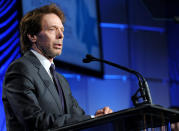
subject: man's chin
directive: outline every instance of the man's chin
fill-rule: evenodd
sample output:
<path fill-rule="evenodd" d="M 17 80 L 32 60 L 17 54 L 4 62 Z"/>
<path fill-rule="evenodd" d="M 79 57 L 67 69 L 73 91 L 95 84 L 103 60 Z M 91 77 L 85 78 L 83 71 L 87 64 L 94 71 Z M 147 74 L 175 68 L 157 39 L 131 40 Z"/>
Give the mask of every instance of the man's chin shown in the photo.
<path fill-rule="evenodd" d="M 54 57 L 59 56 L 63 53 L 61 52 L 58 52 L 54 55 L 56 56 Z"/>
<path fill-rule="evenodd" d="M 56 55 L 61 55 L 62 51 L 62 49 L 57 49 L 55 52 Z"/>

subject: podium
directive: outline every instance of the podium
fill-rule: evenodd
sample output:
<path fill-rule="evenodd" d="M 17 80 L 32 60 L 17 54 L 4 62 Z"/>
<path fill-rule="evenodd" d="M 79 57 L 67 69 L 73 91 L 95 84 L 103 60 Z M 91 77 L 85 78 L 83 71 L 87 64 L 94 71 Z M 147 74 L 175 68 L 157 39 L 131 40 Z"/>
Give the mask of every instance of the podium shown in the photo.
<path fill-rule="evenodd" d="M 53 129 L 53 131 L 70 130 L 78 130 L 87 129 L 93 127 L 102 125 L 110 123 L 113 125 L 113 129 L 116 131 L 135 131 L 142 130 L 150 128 L 155 128 L 163 126 L 167 126 L 171 123 L 179 122 L 179 111 L 177 111 L 170 109 L 165 108 L 161 106 L 149 104 L 145 104 L 138 107 L 131 108 L 123 110 L 109 114 L 95 118 L 94 118 L 77 123 L 74 123 L 66 126 L 60 127 L 62 128 Z"/>

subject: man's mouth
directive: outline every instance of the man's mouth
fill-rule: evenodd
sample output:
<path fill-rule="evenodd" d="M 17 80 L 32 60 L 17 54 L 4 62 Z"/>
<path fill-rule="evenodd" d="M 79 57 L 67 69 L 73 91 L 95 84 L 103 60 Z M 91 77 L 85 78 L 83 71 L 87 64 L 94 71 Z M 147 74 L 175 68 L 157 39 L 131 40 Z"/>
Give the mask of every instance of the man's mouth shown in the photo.
<path fill-rule="evenodd" d="M 62 48 L 62 44 L 54 44 L 54 47 L 57 48 L 61 49 Z"/>

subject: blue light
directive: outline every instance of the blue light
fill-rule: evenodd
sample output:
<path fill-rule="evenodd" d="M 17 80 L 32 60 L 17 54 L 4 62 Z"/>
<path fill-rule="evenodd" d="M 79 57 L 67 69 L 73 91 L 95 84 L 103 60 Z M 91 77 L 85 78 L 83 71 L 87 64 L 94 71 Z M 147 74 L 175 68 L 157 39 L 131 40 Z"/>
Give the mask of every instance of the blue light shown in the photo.
<path fill-rule="evenodd" d="M 171 124 L 169 120 L 168 125 L 168 130 L 171 131 Z"/>
<path fill-rule="evenodd" d="M 12 44 L 13 39 L 14 41 L 17 36 L 18 38 L 19 32 L 20 31 L 16 31 L 16 33 L 5 43 L 1 46 L 0 47 L 0 52 L 4 50 L 6 47 L 10 45 L 11 42 Z"/>
<path fill-rule="evenodd" d="M 1 66 L 0 71 L 0 75 L 5 73 L 6 69 L 7 69 L 9 64 L 12 62 L 19 52 L 20 48 L 21 47 L 17 47 L 13 53 L 7 61 Z"/>
<path fill-rule="evenodd" d="M 0 101 L 0 112 L 1 116 L 0 123 L 1 123 L 0 127 L 1 131 L 6 131 L 6 129 L 5 124 L 6 126 L 5 121 L 5 115 L 3 106 L 2 101 L 1 99 Z M 3 91 L 0 91 L 1 95 L 2 93 L 1 92 Z M 0 82 L 2 83 L 2 79 Z M 3 88 L 1 87 L 0 87 L 1 89 Z M 0 96 L 1 98 L 3 97 L 1 96 Z"/>
<path fill-rule="evenodd" d="M 17 11 L 15 11 L 7 20 L 2 23 L 0 23 L 0 28 L 4 27 L 5 26 L 15 18 L 16 15 L 17 17 Z"/>
<path fill-rule="evenodd" d="M 114 23 L 100 23 L 100 27 L 105 28 L 110 28 L 123 29 L 121 30 L 126 29 L 132 29 L 133 31 L 137 31 L 141 30 L 146 31 L 151 31 L 158 32 L 162 33 L 166 31 L 165 28 L 159 27 L 144 26 L 142 25 L 130 25 L 130 26 L 126 24 L 122 24 L 116 23 L 118 24 Z"/>
<path fill-rule="evenodd" d="M 62 73 L 62 75 L 66 78 L 77 78 L 75 79 L 80 80 L 81 76 L 77 74 L 70 74 Z"/>
<path fill-rule="evenodd" d="M 21 56 L 20 52 L 16 57 L 15 59 L 17 59 L 21 57 Z"/>
<path fill-rule="evenodd" d="M 126 81 L 127 80 L 127 76 L 123 75 L 104 75 L 104 79 L 108 79 L 112 80 L 110 79 L 117 80 L 121 80 Z"/>
<path fill-rule="evenodd" d="M 11 4 L 1 13 L 0 14 L 0 18 L 6 14 L 12 7 L 15 3 L 16 1 L 17 0 L 13 0 Z"/>
<path fill-rule="evenodd" d="M 16 0 L 0 0 L 0 19 L 5 18 L 3 22 L 2 20 L 0 23 L 0 27 L 2 30 L 1 29 L 0 36 L 0 41 L 6 37 L 8 38 L 8 42 L 7 40 L 6 43 L 0 43 L 1 44 L 0 48 L 0 52 L 3 52 L 1 56 L 0 57 L 0 61 L 1 61 L 9 54 L 11 50 L 12 52 L 12 53 L 10 57 L 6 59 L 4 63 L 0 66 L 0 96 L 3 97 L 1 96 L 2 92 L 2 83 L 4 76 L 5 72 L 9 65 L 15 58 L 19 57 L 19 53 L 20 47 L 15 48 L 15 47 L 19 41 L 18 35 L 19 33 L 16 28 L 18 28 L 18 23 L 20 23 L 16 20 L 17 21 L 13 21 L 17 15 L 18 12 L 16 11 L 12 11 L 12 9 L 15 5 L 16 4 Z M 0 130 L 2 131 L 6 131 L 5 116 L 3 108 L 2 100 L 0 100 L 0 114 L 1 118 L 0 123 Z M 17 31 L 11 35 L 12 37 L 9 36 L 9 34 L 13 31 Z M 2 29 L 2 28 L 6 26 L 8 26 L 8 29 L 6 30 Z M 13 23 L 14 24 L 10 24 L 11 20 Z M 5 50 L 7 48 L 9 49 Z M 7 15 L 8 13 L 8 17 Z M 9 48 L 7 47 L 11 47 Z"/>
<path fill-rule="evenodd" d="M 63 73 L 63 76 L 67 78 L 74 78 L 77 77 L 73 74 L 67 74 Z"/>
<path fill-rule="evenodd" d="M 10 1 L 11 0 L 6 1 L 6 2 L 2 8 L 0 8 L 0 13 L 3 9 L 4 11 L 4 9 L 8 4 Z M 0 5 L 1 5 L 1 4 L 0 3 Z"/>
<path fill-rule="evenodd" d="M 0 35 L 0 40 L 4 38 L 6 36 L 18 25 L 18 21 L 16 20 L 6 31 L 1 34 Z"/>
<path fill-rule="evenodd" d="M 10 53 L 14 48 L 17 44 L 18 42 L 19 44 L 19 38 L 17 38 L 10 47 L 11 48 L 9 48 L 5 51 L 4 52 L 0 57 L 0 61 L 2 61 L 9 53 L 10 55 Z"/>
<path fill-rule="evenodd" d="M 4 0 L 1 0 L 0 3 L 1 6 L 4 2 Z"/>
<path fill-rule="evenodd" d="M 165 29 L 160 27 L 152 27 L 148 26 L 136 25 L 131 25 L 131 29 L 136 30 L 136 31 L 139 30 L 150 31 L 159 32 L 163 33 L 161 32 L 165 32 Z"/>
<path fill-rule="evenodd" d="M 128 28 L 128 25 L 126 24 L 121 24 L 107 23 L 100 23 L 100 27 L 109 28 L 113 28 L 126 29 Z"/>
<path fill-rule="evenodd" d="M 122 80 L 125 81 L 127 80 L 127 76 L 122 76 Z"/>

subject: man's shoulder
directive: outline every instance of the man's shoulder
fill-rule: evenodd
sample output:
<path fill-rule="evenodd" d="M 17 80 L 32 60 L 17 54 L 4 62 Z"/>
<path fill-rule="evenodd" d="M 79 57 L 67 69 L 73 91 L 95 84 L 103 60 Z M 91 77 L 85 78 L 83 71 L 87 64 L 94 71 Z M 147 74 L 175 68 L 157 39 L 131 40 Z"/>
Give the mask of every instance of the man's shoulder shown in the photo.
<path fill-rule="evenodd" d="M 32 64 L 31 61 L 30 61 L 23 56 L 13 61 L 10 65 L 10 67 L 13 66 L 17 66 L 22 67 L 27 66 L 27 67 L 31 65 Z"/>
<path fill-rule="evenodd" d="M 24 73 L 30 70 L 34 69 L 35 66 L 34 65 L 32 61 L 33 60 L 28 59 L 28 57 L 24 56 L 21 57 L 15 60 L 9 65 L 8 70 L 8 71 L 23 72 Z"/>

